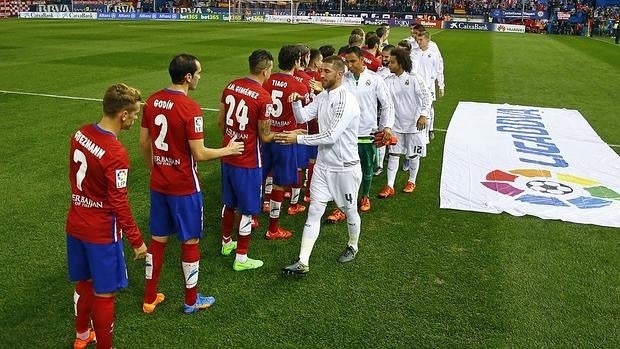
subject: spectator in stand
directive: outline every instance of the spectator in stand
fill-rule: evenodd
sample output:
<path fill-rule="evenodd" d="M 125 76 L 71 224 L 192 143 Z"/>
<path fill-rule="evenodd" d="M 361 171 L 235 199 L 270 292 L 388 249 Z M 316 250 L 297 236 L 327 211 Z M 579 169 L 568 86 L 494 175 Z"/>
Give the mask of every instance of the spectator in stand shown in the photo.
<path fill-rule="evenodd" d="M 620 18 L 618 19 L 617 19 L 614 25 L 615 35 L 615 44 L 618 44 L 620 39 Z"/>

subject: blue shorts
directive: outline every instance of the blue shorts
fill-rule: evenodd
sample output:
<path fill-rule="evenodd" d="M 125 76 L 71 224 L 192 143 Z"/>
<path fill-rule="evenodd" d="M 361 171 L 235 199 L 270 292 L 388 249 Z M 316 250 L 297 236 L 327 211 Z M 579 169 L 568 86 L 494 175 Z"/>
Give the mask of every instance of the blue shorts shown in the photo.
<path fill-rule="evenodd" d="M 307 147 L 307 151 L 308 159 L 312 159 L 316 160 L 318 153 L 318 146 L 305 146 Z"/>
<path fill-rule="evenodd" d="M 307 168 L 309 160 L 308 162 L 309 157 L 308 156 L 309 146 L 301 144 L 295 144 L 297 155 L 297 162 L 298 168 Z"/>
<path fill-rule="evenodd" d="M 203 200 L 200 192 L 188 195 L 167 195 L 151 190 L 150 195 L 151 199 L 150 218 L 150 230 L 152 235 L 162 237 L 176 234 L 178 239 L 183 242 L 192 239 L 198 239 L 202 238 L 203 224 Z"/>
<path fill-rule="evenodd" d="M 263 176 L 266 177 L 271 171 L 271 175 L 273 178 L 273 184 L 280 186 L 289 186 L 297 184 L 297 159 L 295 146 L 291 145 L 285 145 L 274 143 L 266 143 L 263 149 L 264 153 L 264 159 Z"/>
<path fill-rule="evenodd" d="M 123 250 L 123 244 L 121 240 L 106 244 L 96 244 L 83 241 L 67 234 L 67 255 L 69 278 L 74 282 L 92 279 L 94 290 L 97 294 L 112 293 L 127 287 L 128 283 L 127 273 Z"/>
<path fill-rule="evenodd" d="M 227 207 L 236 208 L 241 214 L 248 215 L 255 215 L 260 213 L 262 205 L 262 200 L 261 196 L 262 190 L 262 168 L 243 168 L 234 166 L 226 163 L 222 163 L 221 170 L 221 174 L 222 184 L 221 189 L 222 201 Z"/>

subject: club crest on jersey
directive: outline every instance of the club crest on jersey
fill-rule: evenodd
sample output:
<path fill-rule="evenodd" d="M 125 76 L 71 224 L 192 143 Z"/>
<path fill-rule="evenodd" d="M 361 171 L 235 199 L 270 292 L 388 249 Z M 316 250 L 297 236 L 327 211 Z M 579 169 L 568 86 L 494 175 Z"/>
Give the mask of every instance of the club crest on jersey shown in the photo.
<path fill-rule="evenodd" d="M 127 187 L 128 169 L 120 169 L 115 171 L 116 182 L 116 186 L 118 189 Z"/>
<path fill-rule="evenodd" d="M 196 116 L 198 117 L 194 117 L 194 125 L 195 131 L 196 133 L 201 132 L 203 132 L 203 118 L 200 116 Z"/>

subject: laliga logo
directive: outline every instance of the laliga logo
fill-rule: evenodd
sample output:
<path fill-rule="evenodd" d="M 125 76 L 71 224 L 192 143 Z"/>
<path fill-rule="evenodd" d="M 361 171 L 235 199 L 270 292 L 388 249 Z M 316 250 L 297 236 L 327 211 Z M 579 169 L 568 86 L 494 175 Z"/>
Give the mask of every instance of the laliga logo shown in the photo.
<path fill-rule="evenodd" d="M 581 209 L 588 209 L 605 207 L 611 205 L 615 202 L 620 204 L 620 194 L 597 181 L 562 173 L 552 173 L 548 170 L 528 169 L 516 169 L 505 172 L 501 170 L 493 170 L 486 175 L 486 181 L 481 182 L 482 185 L 501 194 L 513 197 L 517 201 L 525 202 L 530 204 L 563 207 L 575 207 Z"/>

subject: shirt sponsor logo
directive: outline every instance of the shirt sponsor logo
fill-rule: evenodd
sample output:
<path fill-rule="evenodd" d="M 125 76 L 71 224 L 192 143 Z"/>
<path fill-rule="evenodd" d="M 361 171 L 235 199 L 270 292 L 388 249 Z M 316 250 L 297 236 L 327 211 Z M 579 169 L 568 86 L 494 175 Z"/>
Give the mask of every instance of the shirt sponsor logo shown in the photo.
<path fill-rule="evenodd" d="M 203 118 L 200 116 L 196 117 L 194 117 L 194 124 L 195 132 L 198 133 L 203 132 Z"/>
<path fill-rule="evenodd" d="M 121 188 L 126 188 L 127 184 L 128 173 L 128 169 L 120 169 L 115 171 L 116 175 L 116 186 L 119 190 Z"/>

